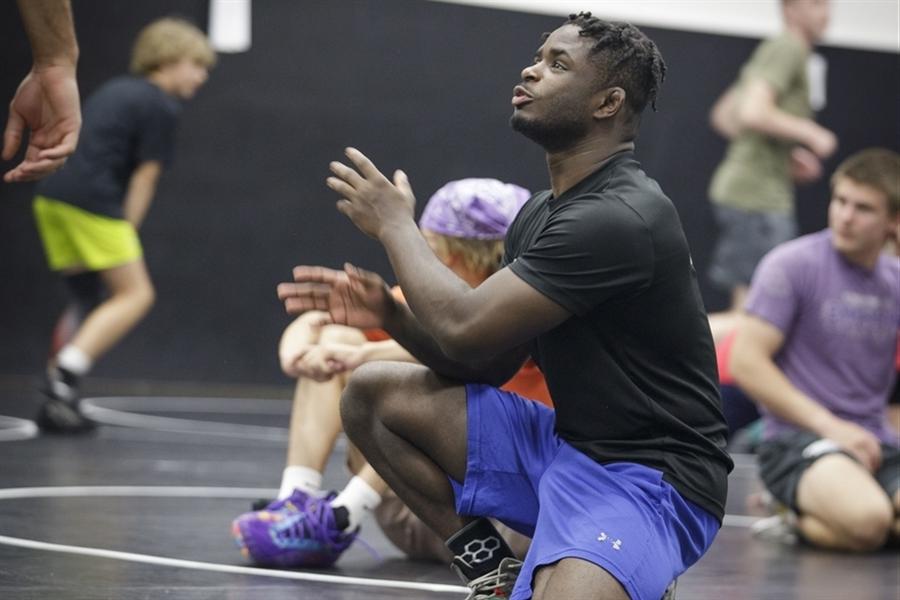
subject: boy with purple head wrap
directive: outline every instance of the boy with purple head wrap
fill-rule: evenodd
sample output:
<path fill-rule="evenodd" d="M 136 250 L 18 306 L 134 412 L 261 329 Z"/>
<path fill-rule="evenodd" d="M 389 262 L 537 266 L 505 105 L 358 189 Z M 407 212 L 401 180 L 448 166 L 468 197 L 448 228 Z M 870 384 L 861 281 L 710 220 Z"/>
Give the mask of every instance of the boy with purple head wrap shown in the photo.
<path fill-rule="evenodd" d="M 503 239 L 509 226 L 521 207 L 531 195 L 529 191 L 516 185 L 502 182 L 495 179 L 469 178 L 448 183 L 434 193 L 425 208 L 419 220 L 419 227 L 443 235 L 468 239 L 489 240 Z"/>

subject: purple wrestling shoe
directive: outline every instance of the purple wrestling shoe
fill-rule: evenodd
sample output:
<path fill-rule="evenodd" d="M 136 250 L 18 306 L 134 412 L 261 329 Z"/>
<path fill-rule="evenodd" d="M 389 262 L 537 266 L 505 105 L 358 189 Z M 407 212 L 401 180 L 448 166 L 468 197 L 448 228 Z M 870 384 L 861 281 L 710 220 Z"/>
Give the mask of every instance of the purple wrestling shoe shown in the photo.
<path fill-rule="evenodd" d="M 298 490 L 290 498 L 269 505 L 266 510 L 244 513 L 232 523 L 232 532 L 243 555 L 258 565 L 270 567 L 323 567 L 332 565 L 356 538 L 358 529 L 351 532 L 342 531 L 336 527 L 331 502 L 335 496 L 334 492 L 323 498 L 311 497 Z"/>

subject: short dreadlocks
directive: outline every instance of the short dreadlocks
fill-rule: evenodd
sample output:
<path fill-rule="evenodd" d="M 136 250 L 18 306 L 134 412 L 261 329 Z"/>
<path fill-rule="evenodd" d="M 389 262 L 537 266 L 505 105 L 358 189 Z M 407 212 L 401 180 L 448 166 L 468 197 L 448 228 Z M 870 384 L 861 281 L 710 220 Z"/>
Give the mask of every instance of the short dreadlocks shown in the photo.
<path fill-rule="evenodd" d="M 655 112 L 658 92 L 666 74 L 666 65 L 655 43 L 636 27 L 631 24 L 605 21 L 593 16 L 589 11 L 569 15 L 567 23 L 579 27 L 581 36 L 593 38 L 594 44 L 591 50 L 591 57 L 599 69 L 599 76 L 605 87 L 618 86 L 625 90 L 627 103 L 635 115 L 639 115 L 649 103 Z"/>

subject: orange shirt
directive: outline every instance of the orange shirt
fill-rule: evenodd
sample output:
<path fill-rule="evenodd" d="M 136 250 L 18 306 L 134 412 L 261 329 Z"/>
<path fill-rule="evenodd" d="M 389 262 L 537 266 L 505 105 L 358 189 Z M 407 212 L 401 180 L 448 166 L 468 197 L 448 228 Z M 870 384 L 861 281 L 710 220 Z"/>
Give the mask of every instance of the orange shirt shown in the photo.
<path fill-rule="evenodd" d="M 513 392 L 529 399 L 535 400 L 549 407 L 554 407 L 543 375 L 538 366 L 529 358 L 522 367 L 501 389 Z M 363 331 L 368 341 L 383 341 L 391 338 L 384 330 L 377 329 Z M 405 299 L 398 285 L 391 289 L 393 295 L 398 301 L 405 302 Z"/>

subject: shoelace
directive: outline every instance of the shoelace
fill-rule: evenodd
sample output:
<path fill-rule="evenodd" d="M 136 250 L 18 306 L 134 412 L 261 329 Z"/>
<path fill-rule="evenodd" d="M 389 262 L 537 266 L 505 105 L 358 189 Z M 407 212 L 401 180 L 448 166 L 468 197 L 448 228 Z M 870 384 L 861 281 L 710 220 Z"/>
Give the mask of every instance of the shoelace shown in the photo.
<path fill-rule="evenodd" d="M 267 503 L 261 510 L 265 510 L 270 512 L 280 510 L 286 508 L 292 511 L 302 511 L 309 501 L 310 495 L 297 490 L 289 496 L 280 500 L 276 500 Z"/>
<path fill-rule="evenodd" d="M 290 539 L 311 539 L 324 542 L 330 547 L 338 547 L 339 537 L 334 535 L 336 531 L 333 523 L 333 518 L 329 519 L 330 513 L 322 508 L 321 502 L 308 501 L 301 507 L 297 507 L 297 512 L 285 517 L 288 521 L 280 532 L 281 536 Z"/>
<path fill-rule="evenodd" d="M 337 529 L 334 522 L 332 510 L 328 510 L 330 502 L 333 498 L 333 493 L 323 499 L 312 496 L 307 496 L 302 507 L 297 507 L 299 514 L 294 515 L 291 523 L 280 532 L 282 536 L 292 539 L 314 539 L 324 542 L 330 552 L 340 553 L 347 549 L 354 541 L 358 541 L 377 561 L 382 562 L 382 557 L 371 545 L 354 533 L 348 533 Z"/>
<path fill-rule="evenodd" d="M 522 566 L 522 562 L 514 559 L 504 559 L 498 568 L 469 582 L 468 585 L 472 591 L 469 600 L 476 600 L 506 597 L 514 584 Z"/>

